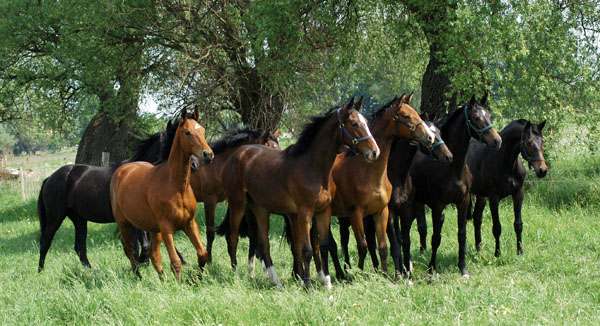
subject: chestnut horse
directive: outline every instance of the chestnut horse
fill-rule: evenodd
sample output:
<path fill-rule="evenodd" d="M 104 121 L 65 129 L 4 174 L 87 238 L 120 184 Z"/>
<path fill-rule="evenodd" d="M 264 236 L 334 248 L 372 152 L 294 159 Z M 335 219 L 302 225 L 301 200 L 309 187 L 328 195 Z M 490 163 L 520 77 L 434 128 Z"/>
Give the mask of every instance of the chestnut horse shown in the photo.
<path fill-rule="evenodd" d="M 442 162 L 451 163 L 453 159 L 452 154 L 441 137 L 441 132 L 432 122 L 428 121 L 428 117 L 425 113 L 424 121 L 435 136 L 434 144 L 426 147 L 404 138 L 396 137 L 392 143 L 390 156 L 388 160 L 387 175 L 392 185 L 392 195 L 388 205 L 389 214 L 387 232 L 390 244 L 390 251 L 395 267 L 395 277 L 405 273 L 401 251 L 402 242 L 398 215 L 406 215 L 407 205 L 414 197 L 413 187 L 410 172 L 413 159 L 418 151 Z M 379 264 L 375 252 L 375 232 L 374 221 L 368 217 L 365 221 L 365 231 L 367 244 L 373 265 L 376 269 Z M 340 232 L 346 265 L 349 266 L 348 251 L 348 242 L 349 234 L 347 226 L 340 224 Z M 336 264 L 336 273 L 342 272 L 337 270 Z"/>
<path fill-rule="evenodd" d="M 391 150 L 391 146 L 395 137 L 405 138 L 428 147 L 432 146 L 435 136 L 423 122 L 419 115 L 409 104 L 413 95 L 397 97 L 374 113 L 370 127 L 374 137 L 381 150 L 381 154 L 375 162 L 368 162 L 350 152 L 337 156 L 332 169 L 332 176 L 336 191 L 331 202 L 331 214 L 338 217 L 340 221 L 340 228 L 344 224 L 347 231 L 347 222 L 351 225 L 356 239 L 359 255 L 358 267 L 363 270 L 367 247 L 363 218 L 371 215 L 374 221 L 379 253 L 382 263 L 382 272 L 387 273 L 387 249 L 386 230 L 388 223 L 388 203 L 392 194 L 392 186 L 387 176 L 388 160 Z M 327 241 L 321 240 L 322 267 L 317 258 L 315 261 L 318 273 L 323 273 L 328 281 L 329 277 L 327 257 L 329 251 Z"/>
<path fill-rule="evenodd" d="M 143 162 L 136 162 L 124 164 L 117 169 L 111 179 L 110 196 L 114 218 L 118 225 L 123 239 L 129 239 L 134 226 L 142 230 L 151 232 L 151 260 L 159 275 L 162 275 L 160 244 L 163 239 L 169 254 L 172 269 L 177 279 L 180 280 L 181 261 L 176 253 L 173 238 L 173 232 L 183 229 L 197 251 L 198 263 L 201 269 L 208 259 L 208 255 L 201 241 L 197 224 L 195 220 L 196 202 L 190 182 L 190 163 L 192 154 L 201 159 L 204 164 L 211 163 L 214 155 L 205 139 L 205 129 L 196 121 L 199 115 L 197 107 L 194 111 L 194 119 L 188 119 L 184 108 L 178 126 L 168 160 L 156 166 Z M 133 271 L 140 276 L 129 241 L 122 241 L 124 250 L 131 263 Z"/>
<path fill-rule="evenodd" d="M 481 230 L 482 214 L 486 204 L 486 197 L 489 198 L 490 208 L 493 224 L 493 233 L 496 241 L 495 256 L 500 257 L 500 242 L 501 226 L 498 211 L 498 204 L 501 199 L 511 195 L 513 200 L 514 220 L 514 226 L 517 242 L 517 254 L 523 254 L 521 237 L 522 229 L 521 209 L 524 196 L 524 182 L 526 178 L 526 170 L 522 162 L 519 158 L 519 153 L 527 161 L 530 168 L 534 169 L 537 177 L 541 178 L 545 176 L 548 169 L 544 159 L 543 150 L 544 139 L 542 133 L 546 121 L 536 125 L 527 120 L 522 119 L 513 121 L 506 126 L 500 133 L 502 140 L 502 145 L 499 151 L 494 151 L 486 148 L 477 142 L 471 141 L 467 162 L 473 177 L 473 183 L 470 192 L 477 197 L 473 214 L 476 248 L 478 252 L 481 247 Z"/>
<path fill-rule="evenodd" d="M 269 131 L 262 133 L 250 127 L 228 131 L 218 140 L 209 144 L 215 155 L 212 164 L 204 165 L 199 166 L 198 171 L 191 175 L 191 185 L 197 202 L 203 202 L 204 206 L 206 225 L 208 262 L 212 262 L 212 245 L 214 241 L 215 234 L 214 221 L 216 204 L 225 200 L 225 194 L 221 178 L 222 169 L 225 162 L 234 151 L 240 146 L 248 144 L 259 144 L 274 148 L 279 149 L 279 144 L 277 138 L 280 132 L 278 128 L 272 135 Z"/>
<path fill-rule="evenodd" d="M 333 108 L 323 115 L 311 117 L 312 122 L 305 126 L 296 144 L 289 146 L 286 150 L 282 151 L 258 145 L 245 145 L 232 154 L 224 166 L 222 178 L 230 209 L 230 230 L 228 248 L 232 266 L 236 268 L 237 262 L 236 253 L 240 221 L 248 206 L 254 214 L 258 231 L 257 238 L 259 250 L 265 264 L 267 275 L 274 285 L 281 286 L 281 282 L 273 265 L 270 255 L 268 233 L 270 213 L 285 215 L 291 220 L 291 226 L 294 239 L 294 268 L 300 272 L 306 287 L 311 286 L 309 267 L 313 252 L 310 239 L 310 222 L 314 215 L 326 239 L 329 226 L 328 212 L 333 184 L 331 180 L 331 171 L 338 149 L 344 144 L 350 146 L 353 151 L 363 154 L 366 160 L 375 161 L 380 151 L 369 129 L 367 121 L 354 107 L 354 99 L 341 108 Z"/>
<path fill-rule="evenodd" d="M 434 232 L 432 238 L 432 253 L 429 265 L 429 270 L 432 274 L 436 268 L 436 254 L 441 241 L 441 229 L 444 221 L 443 210 L 448 204 L 455 204 L 457 208 L 459 253 L 458 258 L 458 266 L 462 275 L 468 277 L 465 260 L 466 244 L 466 223 L 467 213 L 470 201 L 470 192 L 472 176 L 466 164 L 466 159 L 469 146 L 469 142 L 472 137 L 496 149 L 500 148 L 502 140 L 491 122 L 490 114 L 486 109 L 487 92 L 481 100 L 477 101 L 474 95 L 467 105 L 456 110 L 447 117 L 441 128 L 442 137 L 453 154 L 453 161 L 449 164 L 435 160 L 418 152 L 412 162 L 411 175 L 416 196 L 411 204 L 413 212 L 405 216 L 401 216 L 404 261 L 406 270 L 410 272 L 410 224 L 407 219 L 412 220 L 416 216 L 424 214 L 424 203 L 431 208 Z"/>
<path fill-rule="evenodd" d="M 75 250 L 84 266 L 90 266 L 87 256 L 86 240 L 87 236 L 87 222 L 104 223 L 114 223 L 110 200 L 110 180 L 116 168 L 122 164 L 135 161 L 144 161 L 155 163 L 166 160 L 175 134 L 176 129 L 169 120 L 166 130 L 152 135 L 140 143 L 136 153 L 128 160 L 106 167 L 102 167 L 83 164 L 69 164 L 61 167 L 43 181 L 38 198 L 38 214 L 41 228 L 40 241 L 40 255 L 38 271 L 44 269 L 45 259 L 55 234 L 67 215 L 71 219 L 75 227 Z M 147 261 L 147 252 L 150 246 L 147 235 L 136 230 L 135 235 L 131 240 L 135 250 L 136 261 L 141 262 Z M 139 257 L 137 243 L 139 239 L 142 249 Z"/>

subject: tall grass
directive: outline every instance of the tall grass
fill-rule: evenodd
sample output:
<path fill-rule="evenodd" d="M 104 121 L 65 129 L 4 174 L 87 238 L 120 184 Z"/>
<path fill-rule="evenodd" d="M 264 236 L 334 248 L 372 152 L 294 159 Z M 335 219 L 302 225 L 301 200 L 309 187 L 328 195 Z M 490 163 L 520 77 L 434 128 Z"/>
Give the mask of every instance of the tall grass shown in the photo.
<path fill-rule="evenodd" d="M 462 279 L 457 267 L 456 213 L 453 208 L 447 209 L 438 258 L 438 275 L 432 284 L 425 269 L 431 252 L 414 250 L 414 285 L 391 281 L 374 271 L 368 261 L 365 272 L 351 270 L 353 282 L 335 283 L 332 293 L 317 285 L 309 292 L 291 277 L 291 255 L 288 246 L 279 239 L 282 224 L 279 217 L 272 217 L 271 246 L 274 263 L 284 283 L 283 290 L 272 287 L 258 267 L 255 279 L 247 276 L 245 259 L 248 243 L 242 239 L 238 251 L 239 269 L 231 270 L 224 239 L 218 238 L 215 243 L 214 261 L 199 278 L 195 263 L 183 267 L 182 283 L 178 283 L 169 271 L 161 281 L 152 267 L 142 267 L 142 280 L 133 277 L 119 241 L 114 235 L 115 225 L 88 224 L 88 256 L 93 268 L 82 267 L 74 251 L 74 227 L 66 220 L 55 236 L 42 273 L 36 272 L 39 253 L 39 224 L 37 219 L 35 195 L 22 201 L 19 187 L 4 183 L 0 190 L 0 324 L 154 325 L 175 324 L 237 325 L 274 324 L 396 325 L 503 324 L 543 325 L 556 324 L 595 325 L 600 319 L 600 215 L 598 211 L 598 160 L 590 156 L 559 155 L 553 152 L 548 181 L 576 179 L 590 181 L 586 183 L 528 182 L 523 214 L 524 226 L 523 235 L 525 255 L 516 255 L 516 242 L 512 226 L 512 207 L 509 200 L 500 202 L 500 217 L 505 226 L 501 237 L 502 257 L 493 257 L 494 242 L 488 210 L 484 212 L 482 252 L 475 253 L 472 225 L 468 226 L 468 245 L 467 266 L 472 278 Z M 193 248 L 184 234 L 176 234 L 176 245 L 189 262 L 195 261 Z M 204 218 L 199 205 L 197 220 L 204 235 Z M 351 239 L 351 261 L 357 261 L 356 245 Z M 168 272 L 168 256 L 163 248 L 163 264 Z M 223 217 L 225 206 L 220 205 L 216 216 Z M 417 242 L 417 234 L 413 231 L 413 243 Z M 530 180 L 538 181 L 531 173 Z M 48 164 L 62 165 L 61 161 Z"/>

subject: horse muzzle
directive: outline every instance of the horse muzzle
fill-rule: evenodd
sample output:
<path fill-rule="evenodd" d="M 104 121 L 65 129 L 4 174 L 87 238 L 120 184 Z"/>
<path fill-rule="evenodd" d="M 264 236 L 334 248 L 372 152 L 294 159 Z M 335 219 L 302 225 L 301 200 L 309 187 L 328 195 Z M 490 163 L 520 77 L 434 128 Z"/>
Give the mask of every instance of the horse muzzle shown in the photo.
<path fill-rule="evenodd" d="M 214 158 L 214 154 L 212 150 L 204 150 L 200 152 L 198 156 L 202 161 L 203 164 L 211 164 Z"/>

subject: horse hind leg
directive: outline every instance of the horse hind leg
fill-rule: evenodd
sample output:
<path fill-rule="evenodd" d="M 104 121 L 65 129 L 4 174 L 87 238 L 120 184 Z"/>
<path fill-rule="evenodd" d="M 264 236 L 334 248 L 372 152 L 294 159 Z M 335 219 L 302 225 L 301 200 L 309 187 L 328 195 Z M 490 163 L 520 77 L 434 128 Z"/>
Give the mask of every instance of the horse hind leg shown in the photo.
<path fill-rule="evenodd" d="M 251 208 L 254 214 L 257 226 L 257 232 L 256 236 L 258 249 L 265 265 L 267 276 L 273 285 L 280 287 L 284 287 L 283 286 L 274 266 L 270 254 L 270 247 L 268 234 L 270 225 L 269 220 L 269 213 L 261 207 L 254 204 Z"/>
<path fill-rule="evenodd" d="M 87 235 L 87 220 L 84 219 L 76 215 L 72 215 L 74 216 L 69 216 L 74 224 L 75 230 L 75 243 L 74 248 L 79 257 L 82 264 L 87 267 L 91 267 L 87 257 L 86 241 Z"/>
<path fill-rule="evenodd" d="M 495 238 L 496 243 L 495 248 L 495 254 L 494 252 L 495 257 L 499 257 L 501 254 L 500 245 L 501 225 L 498 212 L 498 208 L 499 200 L 498 198 L 490 197 L 489 200 L 490 211 L 492 216 L 493 230 L 493 234 Z"/>
<path fill-rule="evenodd" d="M 523 226 L 521 213 L 524 196 L 524 189 L 522 185 L 519 190 L 512 196 L 513 200 L 514 220 L 514 228 L 516 236 L 517 244 L 517 254 L 523 254 L 522 243 L 522 230 Z"/>
<path fill-rule="evenodd" d="M 135 259 L 134 251 L 130 240 L 133 236 L 133 225 L 126 221 L 123 221 L 118 224 L 121 236 L 121 242 L 123 246 L 124 251 L 126 255 L 130 261 L 133 272 L 141 279 L 141 276 L 138 269 L 138 265 Z"/>
<path fill-rule="evenodd" d="M 386 235 L 387 228 L 388 222 L 388 214 L 389 212 L 386 204 L 381 212 L 378 213 L 373 216 L 374 225 L 377 238 L 377 246 L 379 254 L 381 261 L 381 267 L 384 274 L 387 275 L 388 269 L 387 263 L 388 251 Z"/>
<path fill-rule="evenodd" d="M 58 218 L 49 218 L 45 227 L 41 232 L 40 237 L 40 255 L 38 267 L 38 272 L 41 272 L 43 270 L 45 263 L 45 258 L 48 252 L 55 234 L 64 220 L 65 216 L 59 217 L 62 214 L 57 214 Z"/>
<path fill-rule="evenodd" d="M 373 216 L 367 216 L 364 220 L 364 224 L 365 238 L 367 243 L 367 247 L 372 263 L 374 269 L 379 269 L 379 261 L 377 257 L 377 247 L 375 239 L 376 232 L 375 229 L 375 224 Z"/>
<path fill-rule="evenodd" d="M 481 229 L 483 212 L 487 203 L 486 197 L 477 196 L 476 199 L 472 217 L 473 217 L 474 230 L 475 238 L 475 242 L 477 253 L 481 250 L 482 246 Z"/>
<path fill-rule="evenodd" d="M 215 230 L 214 221 L 216 206 L 216 202 L 211 200 L 204 202 L 205 219 L 206 227 L 206 232 L 207 246 L 206 246 L 208 254 L 208 263 L 212 262 L 212 249 L 215 236 Z"/>
<path fill-rule="evenodd" d="M 329 273 L 328 258 L 330 242 L 330 234 L 331 209 L 329 206 L 325 212 L 321 213 L 316 216 L 317 232 L 315 236 L 316 240 L 314 245 L 320 250 L 320 257 L 316 254 L 315 259 L 315 263 L 321 258 L 321 272 L 317 269 L 319 281 L 323 285 L 327 287 L 328 291 L 332 290 L 331 278 Z M 317 249 L 313 248 L 314 253 L 318 253 Z"/>

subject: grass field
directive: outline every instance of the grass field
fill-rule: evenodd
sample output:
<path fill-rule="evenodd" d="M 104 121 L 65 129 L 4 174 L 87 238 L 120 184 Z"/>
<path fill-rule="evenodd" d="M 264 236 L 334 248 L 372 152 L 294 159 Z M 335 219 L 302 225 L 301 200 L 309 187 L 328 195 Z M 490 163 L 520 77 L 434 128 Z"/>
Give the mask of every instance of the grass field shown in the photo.
<path fill-rule="evenodd" d="M 494 240 L 491 231 L 491 219 L 486 208 L 483 225 L 483 250 L 479 255 L 474 251 L 472 222 L 468 226 L 468 245 L 467 266 L 472 278 L 461 279 L 457 266 L 456 214 L 454 209 L 447 209 L 438 259 L 438 275 L 432 284 L 425 269 L 431 252 L 420 253 L 414 244 L 414 285 L 390 281 L 372 270 L 368 258 L 365 272 L 352 271 L 353 281 L 349 283 L 335 283 L 331 293 L 319 285 L 307 292 L 291 276 L 291 256 L 288 246 L 279 239 L 282 222 L 279 217 L 272 217 L 271 247 L 275 265 L 284 283 L 284 289 L 273 288 L 260 270 L 254 279 L 248 278 L 245 260 L 247 241 L 241 241 L 238 252 L 239 270 L 234 272 L 230 267 L 224 239 L 216 238 L 214 263 L 207 268 L 201 279 L 197 277 L 193 247 L 182 233 L 176 236 L 176 245 L 191 264 L 184 267 L 181 285 L 169 271 L 161 281 L 152 267 L 142 267 L 142 281 L 135 278 L 115 234 L 116 225 L 88 224 L 88 256 L 93 268 L 82 267 L 74 251 L 74 228 L 70 221 L 65 221 L 57 233 L 47 257 L 45 270 L 38 274 L 39 242 L 39 224 L 36 211 L 37 193 L 41 179 L 30 181 L 38 185 L 27 192 L 26 200 L 22 199 L 19 181 L 3 181 L 0 189 L 0 325 L 56 324 L 148 325 L 191 324 L 223 325 L 290 324 L 382 325 L 463 325 L 512 324 L 529 325 L 597 325 L 600 321 L 600 220 L 599 159 L 589 155 L 566 155 L 560 160 L 558 153 L 563 149 L 557 148 L 553 153 L 547 182 L 528 182 L 523 214 L 524 224 L 524 255 L 518 257 L 512 225 L 512 208 L 508 201 L 501 202 L 500 213 L 503 224 L 502 256 L 496 260 L 493 255 Z M 41 167 L 51 172 L 71 159 L 61 155 L 22 163 L 27 168 Z M 202 210 L 199 205 L 197 220 L 204 233 Z M 351 241 L 352 262 L 356 262 L 356 245 Z M 162 249 L 163 264 L 168 272 L 166 249 Z M 223 217 L 224 206 L 220 206 L 216 216 Z M 413 243 L 417 242 L 417 231 L 413 230 Z M 313 280 L 317 283 L 313 267 Z"/>

